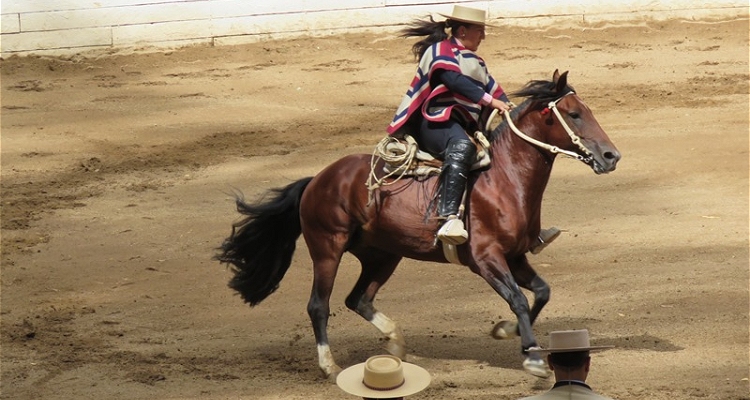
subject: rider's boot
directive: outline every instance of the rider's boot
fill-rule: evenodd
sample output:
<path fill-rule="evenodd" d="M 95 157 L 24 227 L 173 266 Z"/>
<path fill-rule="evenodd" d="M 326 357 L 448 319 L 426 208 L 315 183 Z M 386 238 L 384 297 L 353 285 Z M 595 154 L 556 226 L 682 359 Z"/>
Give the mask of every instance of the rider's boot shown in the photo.
<path fill-rule="evenodd" d="M 555 227 L 550 228 L 541 230 L 537 238 L 530 248 L 530 252 L 533 254 L 538 254 L 561 234 L 561 230 Z"/>
<path fill-rule="evenodd" d="M 468 238 L 468 233 L 465 228 L 463 222 L 459 217 L 459 211 L 466 188 L 466 184 L 470 167 L 476 155 L 476 147 L 470 140 L 461 140 L 449 143 L 443 165 L 441 176 L 438 212 L 439 217 L 447 219 L 437 233 L 438 239 L 447 244 L 458 245 L 465 243 Z"/>

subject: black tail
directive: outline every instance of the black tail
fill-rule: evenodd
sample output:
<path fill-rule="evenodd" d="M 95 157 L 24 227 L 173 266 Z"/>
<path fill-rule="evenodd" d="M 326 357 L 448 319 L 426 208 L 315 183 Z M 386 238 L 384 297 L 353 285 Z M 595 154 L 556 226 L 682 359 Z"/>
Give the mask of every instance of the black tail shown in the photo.
<path fill-rule="evenodd" d="M 234 275 L 227 286 L 239 292 L 245 302 L 255 306 L 275 291 L 290 266 L 297 240 L 301 233 L 299 206 L 302 194 L 312 178 L 308 177 L 297 181 L 283 188 L 273 189 L 274 197 L 267 201 L 252 205 L 245 203 L 241 194 L 235 196 L 237 211 L 247 216 L 233 225 L 231 235 L 225 240 L 214 258 L 220 262 L 230 264 Z"/>

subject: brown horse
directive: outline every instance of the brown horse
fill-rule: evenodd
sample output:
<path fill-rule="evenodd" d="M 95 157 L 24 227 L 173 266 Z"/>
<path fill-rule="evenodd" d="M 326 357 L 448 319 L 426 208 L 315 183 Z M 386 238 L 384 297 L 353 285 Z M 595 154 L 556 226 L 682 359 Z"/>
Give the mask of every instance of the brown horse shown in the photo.
<path fill-rule="evenodd" d="M 314 279 L 307 309 L 313 325 L 321 370 L 325 376 L 334 379 L 340 370 L 328 345 L 327 325 L 330 311 L 329 300 L 341 258 L 347 250 L 361 262 L 361 274 L 345 302 L 346 306 L 377 327 L 388 339 L 388 351 L 403 358 L 406 354 L 403 336 L 397 324 L 375 308 L 373 303 L 378 290 L 385 284 L 403 257 L 419 260 L 446 263 L 441 243 L 435 239 L 440 222 L 431 213 L 431 203 L 438 181 L 437 177 L 419 180 L 403 178 L 394 184 L 375 189 L 371 203 L 365 183 L 371 171 L 371 155 L 350 155 L 331 164 L 314 177 L 302 179 L 274 191 L 272 199 L 256 204 L 247 204 L 239 194 L 236 199 L 237 210 L 246 217 L 233 225 L 232 233 L 224 242 L 215 258 L 231 265 L 234 275 L 228 284 L 253 307 L 277 289 L 289 266 L 300 234 L 304 236 L 313 263 Z M 517 322 L 495 326 L 494 337 L 520 335 L 525 369 L 536 376 L 547 376 L 550 372 L 538 353 L 525 351 L 538 345 L 531 327 L 549 298 L 550 289 L 529 264 L 526 254 L 540 232 L 540 213 L 543 196 L 557 152 L 573 156 L 589 165 L 597 175 L 615 170 L 620 154 L 583 101 L 567 83 L 567 71 L 561 75 L 556 70 L 551 81 L 532 81 L 514 95 L 526 99 L 510 113 L 511 124 L 503 122 L 490 133 L 491 166 L 470 174 L 465 216 L 469 240 L 457 248 L 461 263 L 480 276 L 506 301 L 517 318 Z M 520 288 L 533 291 L 534 299 L 531 308 Z"/>

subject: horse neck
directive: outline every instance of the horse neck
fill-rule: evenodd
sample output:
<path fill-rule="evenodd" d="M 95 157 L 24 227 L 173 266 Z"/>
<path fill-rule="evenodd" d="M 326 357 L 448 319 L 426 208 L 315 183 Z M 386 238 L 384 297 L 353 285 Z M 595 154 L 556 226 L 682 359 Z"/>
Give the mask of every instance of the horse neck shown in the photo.
<path fill-rule="evenodd" d="M 541 208 L 542 197 L 547 185 L 555 158 L 555 155 L 524 140 L 515 134 L 505 122 L 497 129 L 501 130 L 492 143 L 491 148 L 492 163 L 490 169 L 486 172 L 495 180 L 499 180 L 498 184 L 514 185 L 518 194 L 527 207 L 533 210 L 537 210 Z M 546 135 L 547 126 L 537 113 L 532 114 L 521 108 L 514 115 L 515 125 L 519 130 L 527 135 L 542 141 Z"/>

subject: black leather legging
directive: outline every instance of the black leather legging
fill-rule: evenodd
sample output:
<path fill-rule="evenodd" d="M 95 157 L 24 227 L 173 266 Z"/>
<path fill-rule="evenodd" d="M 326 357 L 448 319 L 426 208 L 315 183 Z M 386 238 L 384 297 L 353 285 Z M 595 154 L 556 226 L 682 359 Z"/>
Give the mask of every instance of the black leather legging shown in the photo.
<path fill-rule="evenodd" d="M 417 142 L 421 150 L 428 151 L 431 155 L 443 161 L 445 157 L 445 151 L 449 143 L 461 140 L 468 140 L 468 136 L 463 126 L 458 122 L 452 119 L 441 122 L 432 122 L 422 119 L 419 131 L 414 133 L 413 137 Z"/>

